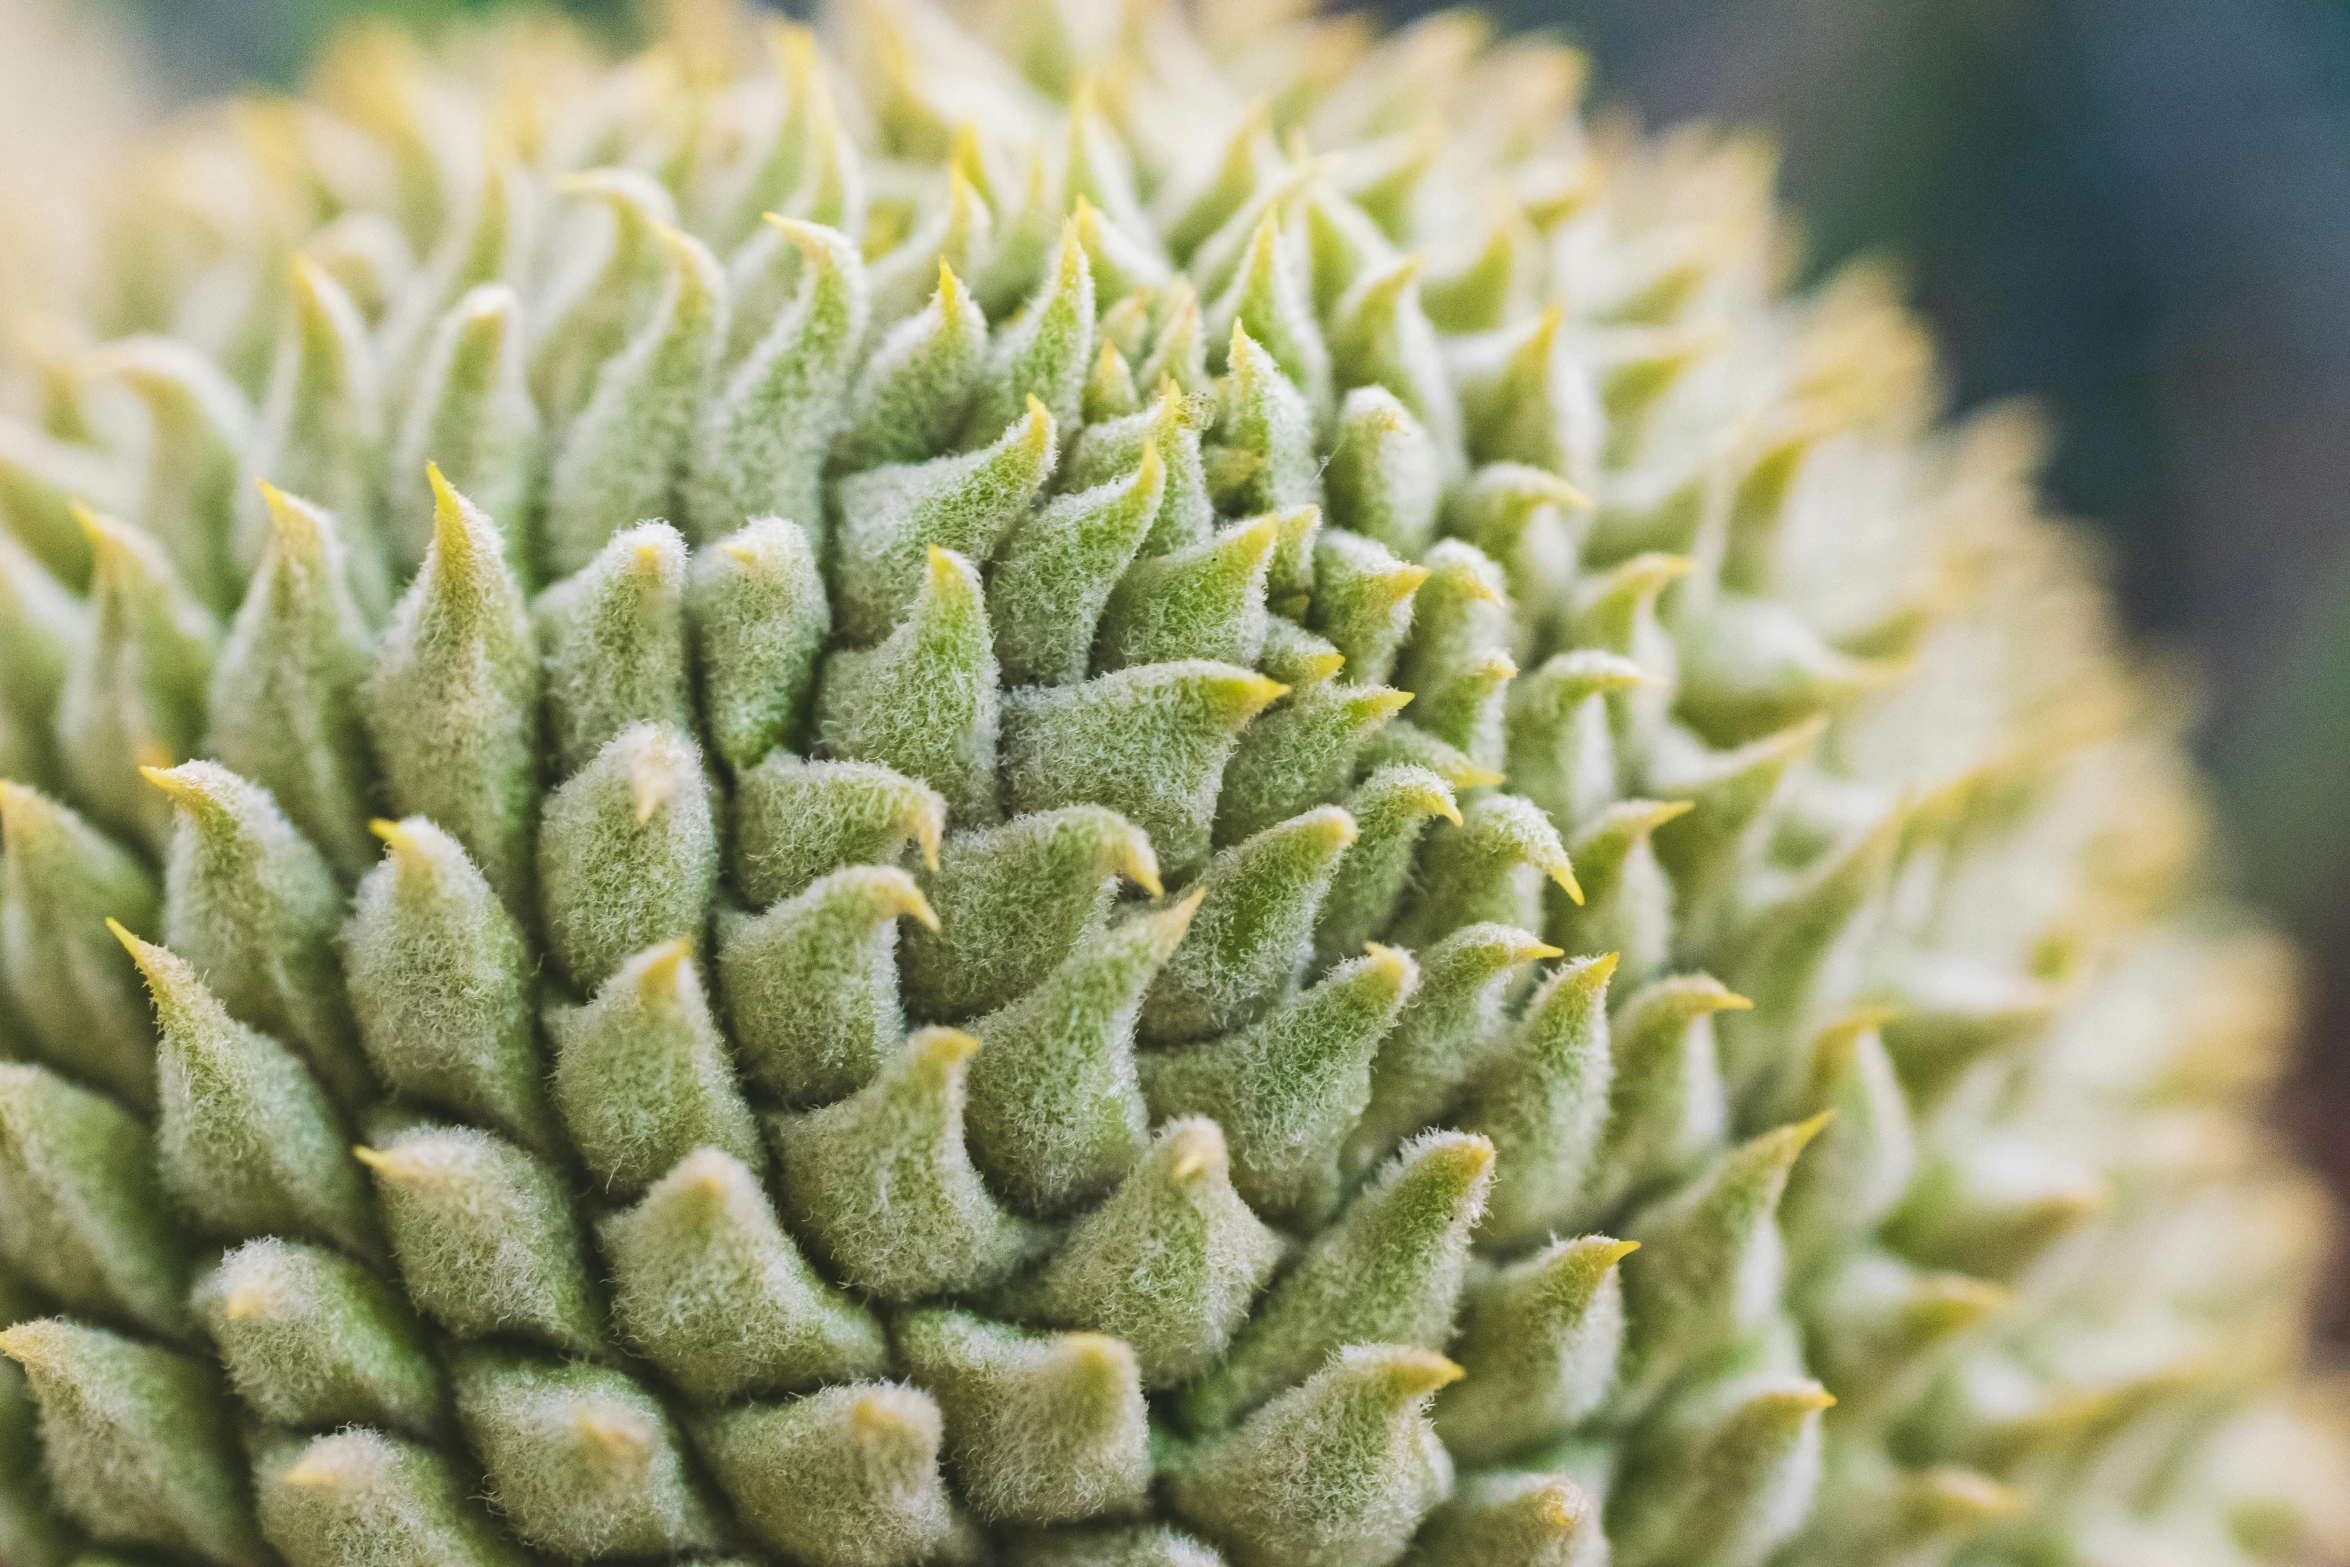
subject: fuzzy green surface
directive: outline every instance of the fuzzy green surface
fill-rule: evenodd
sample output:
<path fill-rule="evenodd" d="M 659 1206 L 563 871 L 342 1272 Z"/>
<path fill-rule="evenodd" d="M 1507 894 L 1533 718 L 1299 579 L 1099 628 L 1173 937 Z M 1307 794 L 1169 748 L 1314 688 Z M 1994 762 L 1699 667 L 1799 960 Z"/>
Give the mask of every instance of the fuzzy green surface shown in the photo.
<path fill-rule="evenodd" d="M 2170 704 L 2131 670 L 2079 549 L 2035 510 L 2025 419 L 1940 424 L 1930 353 L 1870 272 L 1788 299 L 1767 155 L 1740 139 L 1584 126 L 1577 56 L 1449 13 L 1391 37 L 1293 0 L 843 2 L 813 32 L 691 0 L 628 62 L 550 27 L 345 41 L 304 97 L 191 115 L 125 175 L 108 264 L 50 355 L 0 394 L 0 1565 L 510 1567 L 536 1560 L 926 1567 L 2312 1567 L 2350 1533 L 2340 1409 L 2304 1363 L 2322 1214 L 2257 1118 L 2288 1022 L 2289 957 L 2215 901 Z"/>

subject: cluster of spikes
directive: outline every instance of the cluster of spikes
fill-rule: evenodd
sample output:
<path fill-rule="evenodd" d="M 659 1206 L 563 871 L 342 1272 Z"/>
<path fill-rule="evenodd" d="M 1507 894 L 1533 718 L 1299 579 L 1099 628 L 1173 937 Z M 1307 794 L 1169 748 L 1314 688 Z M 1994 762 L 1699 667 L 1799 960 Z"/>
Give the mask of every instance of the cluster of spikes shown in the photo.
<path fill-rule="evenodd" d="M 1064 1567 L 2159 1567 L 2315 1560 L 2344 1484 L 2299 1365 L 2324 1212 L 2254 1119 L 2287 1025 L 2281 955 L 2197 895 L 2198 819 L 2163 703 L 2125 668 L 2078 550 L 2033 511 L 2031 432 L 2011 414 L 1938 433 L 1930 357 L 1875 275 L 1787 300 L 1766 155 L 1738 140 L 1583 128 L 1576 56 L 1447 14 L 1391 37 L 1278 0 L 972 8 L 855 0 L 811 36 L 711 2 L 617 68 L 541 24 L 474 35 L 435 59 L 384 33 L 347 41 L 303 101 L 246 103 L 177 129 L 129 179 L 113 264 L 0 426 L 0 1349 L 0 1558 L 13 1567 L 507 1567 L 541 1560 Z"/>

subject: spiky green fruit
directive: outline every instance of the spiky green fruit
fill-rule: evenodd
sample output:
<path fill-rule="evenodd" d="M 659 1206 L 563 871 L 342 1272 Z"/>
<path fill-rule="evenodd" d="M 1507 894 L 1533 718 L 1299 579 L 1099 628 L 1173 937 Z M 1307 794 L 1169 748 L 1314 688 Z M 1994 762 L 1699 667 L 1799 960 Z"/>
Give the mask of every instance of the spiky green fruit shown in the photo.
<path fill-rule="evenodd" d="M 0 1352 L 0 1562 L 498 1567 L 552 1558 L 836 1567 L 1786 1567 L 2277 1567 L 2321 1557 L 2349 1486 L 2298 1367 L 2315 1232 L 2307 1190 L 2251 1129 L 2284 1025 L 2279 954 L 2196 893 L 2196 813 L 2163 707 L 2133 680 L 2072 546 L 2034 512 L 2029 431 L 1997 413 L 1942 432 L 1921 340 L 1867 271 L 1783 300 L 1766 156 L 1743 140 L 1585 138 L 1577 57 L 1449 13 L 1386 39 L 1298 0 L 844 2 L 817 37 L 700 0 L 622 65 L 555 30 L 496 30 L 440 57 L 372 31 L 328 56 L 311 96 L 184 124 L 139 168 L 78 374 L 49 374 L 0 434 Z"/>

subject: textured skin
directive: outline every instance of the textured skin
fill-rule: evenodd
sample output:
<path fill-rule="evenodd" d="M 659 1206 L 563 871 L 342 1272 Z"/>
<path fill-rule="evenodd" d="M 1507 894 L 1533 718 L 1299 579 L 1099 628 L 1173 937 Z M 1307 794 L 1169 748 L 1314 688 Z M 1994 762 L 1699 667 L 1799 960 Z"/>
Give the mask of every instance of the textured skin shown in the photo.
<path fill-rule="evenodd" d="M 371 32 L 328 58 L 311 97 L 185 125 L 136 170 L 89 340 L 0 431 L 0 1347 L 0 1535 L 0 1561 L 489 1567 L 533 1559 L 1229 1567 L 2253 1567 L 2325 1560 L 2350 1493 L 2300 1328 L 2323 1215 L 2255 1119 L 2286 1025 L 2287 960 L 2200 892 L 2200 821 L 2165 701 L 2129 671 L 2077 546 L 2034 511 L 2028 422 L 2007 412 L 1940 429 L 1927 348 L 1867 270 L 1787 300 L 1766 155 L 1738 139 L 1584 131 L 1576 56 L 1447 14 L 1387 40 L 1287 0 L 844 4 L 815 37 L 702 0 L 642 59 L 608 63 L 559 30 L 496 31 L 438 60 Z"/>

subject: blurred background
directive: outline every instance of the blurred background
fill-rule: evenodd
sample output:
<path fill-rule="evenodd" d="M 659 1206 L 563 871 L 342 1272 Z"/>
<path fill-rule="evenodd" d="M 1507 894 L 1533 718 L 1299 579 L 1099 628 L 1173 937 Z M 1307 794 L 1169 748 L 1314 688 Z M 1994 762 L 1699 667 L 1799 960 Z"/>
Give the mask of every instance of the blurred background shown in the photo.
<path fill-rule="evenodd" d="M 2299 935 L 2310 949 L 2310 1041 L 2285 1113 L 2350 1194 L 2350 0 L 1488 0 L 1508 26 L 1555 28 L 1591 48 L 1600 103 L 1633 106 L 1652 124 L 1702 117 L 1772 128 L 1785 148 L 1785 192 L 1808 232 L 1815 272 L 1863 251 L 1895 257 L 1942 337 L 1954 405 L 2028 392 L 2050 407 L 2061 435 L 2049 483 L 2059 509 L 2087 520 L 2109 543 L 2114 577 L 2140 636 L 2193 671 L 2205 708 L 2199 739 L 2227 819 L 2222 875 Z M 428 24 L 498 0 L 71 0 L 144 36 L 158 85 L 179 96 L 294 78 L 324 32 L 357 11 L 393 11 Z M 619 29 L 629 0 L 573 0 L 567 8 Z M 1429 8 L 1415 0 L 1378 6 L 1399 19 Z"/>

